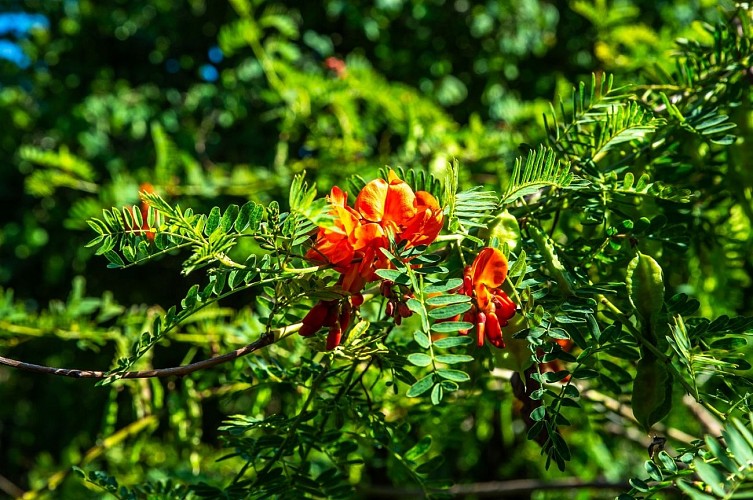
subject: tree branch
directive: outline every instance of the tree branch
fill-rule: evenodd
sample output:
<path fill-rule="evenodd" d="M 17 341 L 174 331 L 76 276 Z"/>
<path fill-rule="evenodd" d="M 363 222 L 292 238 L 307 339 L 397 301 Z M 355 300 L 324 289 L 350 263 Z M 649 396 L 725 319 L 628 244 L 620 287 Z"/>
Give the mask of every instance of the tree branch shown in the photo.
<path fill-rule="evenodd" d="M 119 374 L 104 371 L 58 368 L 28 363 L 0 356 L 0 364 L 31 372 L 75 378 L 103 379 L 115 375 L 119 378 L 135 379 L 140 378 L 162 378 L 172 376 L 184 376 L 193 372 L 212 367 L 247 355 L 271 344 L 299 330 L 302 324 L 297 323 L 264 335 L 254 342 L 243 347 L 219 356 L 182 366 L 140 371 L 130 371 Z"/>
<path fill-rule="evenodd" d="M 441 490 L 436 492 L 457 496 L 472 495 L 479 498 L 488 497 L 498 498 L 507 497 L 519 497 L 530 494 L 536 491 L 549 490 L 594 489 L 608 489 L 617 491 L 630 489 L 630 485 L 626 482 L 612 482 L 603 480 L 587 481 L 577 478 L 564 478 L 548 480 L 522 479 L 516 480 L 466 484 L 455 484 L 447 490 Z M 371 486 L 357 489 L 359 492 L 372 497 L 379 498 L 417 497 L 423 496 L 424 492 L 419 489 L 386 487 L 382 486 Z"/>

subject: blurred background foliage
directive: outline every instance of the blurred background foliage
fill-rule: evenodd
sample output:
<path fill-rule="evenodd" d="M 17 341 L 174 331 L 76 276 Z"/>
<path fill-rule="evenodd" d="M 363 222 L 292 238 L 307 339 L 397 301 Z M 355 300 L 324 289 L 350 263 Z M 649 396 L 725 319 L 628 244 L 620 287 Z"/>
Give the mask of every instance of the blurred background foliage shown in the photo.
<path fill-rule="evenodd" d="M 541 117 L 559 97 L 569 97 L 574 82 L 589 80 L 592 73 L 612 72 L 618 84 L 650 82 L 675 68 L 671 57 L 677 37 L 709 43 L 703 24 L 723 20 L 730 5 L 708 0 L 558 0 L 403 0 L 295 2 L 253 2 L 253 13 L 241 1 L 0 0 L 0 198 L 3 207 L 0 225 L 0 343 L 9 356 L 43 364 L 105 369 L 115 354 L 125 352 L 154 314 L 180 301 L 192 279 L 180 276 L 180 261 L 170 256 L 141 268 L 112 272 L 84 245 L 92 236 L 85 221 L 106 208 L 137 204 L 139 187 L 147 183 L 168 200 L 206 213 L 213 205 L 286 199 L 292 176 L 306 170 L 322 191 L 356 173 L 370 179 L 382 165 L 418 166 L 438 172 L 454 157 L 462 164 L 461 183 L 503 189 L 516 157 L 547 138 Z M 0 495 L 32 490 L 64 499 L 99 495 L 79 479 L 68 479 L 71 465 L 105 468 L 127 484 L 166 479 L 210 482 L 236 473 L 232 461 L 214 462 L 223 452 L 218 426 L 228 414 L 270 412 L 295 397 L 298 388 L 283 382 L 245 394 L 252 379 L 275 380 L 275 355 L 305 360 L 305 350 L 275 346 L 263 355 L 191 379 L 131 382 L 98 389 L 81 381 L 31 375 L 0 367 L 0 474 L 8 481 Z M 523 477 L 556 477 L 560 472 L 545 472 L 535 444 L 525 440 L 508 387 L 492 386 L 497 398 L 466 402 L 476 417 L 470 421 L 453 406 L 411 408 L 412 417 L 446 429 L 443 447 L 460 457 L 446 465 L 445 476 L 473 481 Z M 168 367 L 248 343 L 253 323 L 251 294 L 196 317 L 148 362 Z M 584 421 L 569 439 L 575 444 L 572 468 L 581 478 L 623 479 L 636 473 L 645 458 L 636 447 L 614 437 L 620 424 Z M 673 276 L 678 291 L 704 292 L 701 304 L 707 314 L 751 312 L 749 268 L 727 275 Z M 407 472 L 384 455 L 368 458 L 378 467 L 361 472 L 369 484 L 411 484 Z M 716 207 L 735 242 L 749 239 L 749 222 L 739 208 Z M 407 410 L 385 396 L 388 420 L 399 420 Z M 713 246 L 708 262 L 745 249 Z"/>

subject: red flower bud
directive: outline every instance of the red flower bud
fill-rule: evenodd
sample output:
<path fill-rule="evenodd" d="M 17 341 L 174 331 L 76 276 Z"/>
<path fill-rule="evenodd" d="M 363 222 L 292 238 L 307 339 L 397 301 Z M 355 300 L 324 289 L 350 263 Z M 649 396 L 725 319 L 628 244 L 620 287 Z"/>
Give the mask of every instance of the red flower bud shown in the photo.
<path fill-rule="evenodd" d="M 303 325 L 299 331 L 299 335 L 306 337 L 310 336 L 317 332 L 324 324 L 329 314 L 330 310 L 328 303 L 320 301 L 309 311 L 302 321 Z"/>
<path fill-rule="evenodd" d="M 356 293 L 351 296 L 350 301 L 353 307 L 356 308 L 360 307 L 363 303 L 364 302 L 364 298 L 362 294 L 360 293 Z"/>
<path fill-rule="evenodd" d="M 389 317 L 393 317 L 395 312 L 395 305 L 394 301 L 390 300 L 387 304 L 386 307 L 386 315 Z"/>
<path fill-rule="evenodd" d="M 346 301 L 340 313 L 339 320 L 339 325 L 342 330 L 347 330 L 351 319 L 351 309 L 350 304 Z"/>
<path fill-rule="evenodd" d="M 479 311 L 476 318 L 477 338 L 477 343 L 478 347 L 483 347 L 484 343 L 486 324 L 487 319 L 485 313 Z"/>
<path fill-rule="evenodd" d="M 401 317 L 406 318 L 412 315 L 412 311 L 408 308 L 407 304 L 400 302 L 398 305 L 397 312 L 400 318 Z"/>
<path fill-rule="evenodd" d="M 494 313 L 490 313 L 487 317 L 487 337 L 492 345 L 499 348 L 504 348 L 505 346 L 499 321 L 497 315 Z"/>
<path fill-rule="evenodd" d="M 327 338 L 326 345 L 326 350 L 331 350 L 340 345 L 342 337 L 342 329 L 337 326 L 330 328 Z"/>

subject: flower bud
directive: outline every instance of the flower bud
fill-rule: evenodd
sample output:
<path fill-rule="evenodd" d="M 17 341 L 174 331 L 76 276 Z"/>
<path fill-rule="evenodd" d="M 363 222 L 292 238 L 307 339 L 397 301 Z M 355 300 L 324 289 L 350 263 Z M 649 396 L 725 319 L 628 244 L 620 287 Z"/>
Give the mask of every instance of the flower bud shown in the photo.
<path fill-rule="evenodd" d="M 342 337 L 342 330 L 339 326 L 335 326 L 330 329 L 327 337 L 326 346 L 326 350 L 331 350 L 340 345 Z"/>
<path fill-rule="evenodd" d="M 484 312 L 478 312 L 476 317 L 477 339 L 477 343 L 478 347 L 483 347 L 485 335 L 487 318 Z"/>
<path fill-rule="evenodd" d="M 360 293 L 356 293 L 351 296 L 350 301 L 353 307 L 356 308 L 360 307 L 363 303 L 364 302 L 364 298 L 362 294 Z"/>
<path fill-rule="evenodd" d="M 310 336 L 317 332 L 324 324 L 329 314 L 329 306 L 324 302 L 320 301 L 309 311 L 302 321 L 303 325 L 299 331 L 299 335 L 306 337 Z"/>
<path fill-rule="evenodd" d="M 500 348 L 504 348 L 505 346 L 499 321 L 497 316 L 494 312 L 487 315 L 487 330 L 486 334 L 489 341 L 496 347 Z"/>
<path fill-rule="evenodd" d="M 405 318 L 406 318 L 412 315 L 412 311 L 409 308 L 404 302 L 400 302 L 398 305 L 397 310 L 398 316 Z"/>

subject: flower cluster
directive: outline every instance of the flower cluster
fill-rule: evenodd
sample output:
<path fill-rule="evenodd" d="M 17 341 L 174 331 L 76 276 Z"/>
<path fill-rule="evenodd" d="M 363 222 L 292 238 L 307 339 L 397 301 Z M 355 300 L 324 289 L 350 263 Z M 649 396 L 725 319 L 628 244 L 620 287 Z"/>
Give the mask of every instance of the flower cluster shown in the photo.
<path fill-rule="evenodd" d="M 400 325 L 403 319 L 412 315 L 412 311 L 408 307 L 407 303 L 413 296 L 406 287 L 395 283 L 389 280 L 384 280 L 381 284 L 380 289 L 381 295 L 388 300 L 386 308 L 386 315 L 394 319 L 396 325 Z"/>
<path fill-rule="evenodd" d="M 390 237 L 398 244 L 405 242 L 405 248 L 428 244 L 434 241 L 442 228 L 443 214 L 436 199 L 430 193 L 423 191 L 415 192 L 391 170 L 387 180 L 377 179 L 369 182 L 359 193 L 352 208 L 347 203 L 347 194 L 338 187 L 333 187 L 328 198 L 334 220 L 332 225 L 320 227 L 313 248 L 306 254 L 307 258 L 332 265 L 343 274 L 342 287 L 345 291 L 353 293 L 361 290 L 366 282 L 376 280 L 375 270 L 389 267 L 389 262 L 379 248 L 388 248 Z"/>
<path fill-rule="evenodd" d="M 361 305 L 363 297 L 360 293 L 352 296 L 349 300 L 335 300 L 321 301 L 316 304 L 302 320 L 303 325 L 299 331 L 300 335 L 306 337 L 312 336 L 323 327 L 328 327 L 328 332 L 326 346 L 327 350 L 333 349 L 341 343 L 343 331 L 346 331 L 349 325 L 353 309 Z"/>
<path fill-rule="evenodd" d="M 494 248 L 486 247 L 480 251 L 473 263 L 465 269 L 463 283 L 460 292 L 472 298 L 473 302 L 471 309 L 464 314 L 463 320 L 474 324 L 477 331 L 477 343 L 479 347 L 483 347 L 485 338 L 494 346 L 500 348 L 506 347 L 502 334 L 502 329 L 516 313 L 517 308 L 514 302 L 499 288 L 507 277 L 508 265 L 507 260 L 502 252 Z M 467 335 L 468 330 L 460 332 Z"/>
<path fill-rule="evenodd" d="M 415 192 L 391 170 L 387 180 L 377 179 L 370 182 L 360 191 L 352 208 L 347 203 L 347 194 L 338 187 L 333 187 L 328 197 L 333 222 L 319 228 L 313 247 L 307 252 L 306 258 L 331 265 L 342 274 L 339 284 L 344 292 L 357 295 L 364 287 L 366 283 L 377 279 L 376 270 L 390 267 L 390 262 L 380 249 L 389 247 L 391 240 L 407 249 L 432 243 L 442 229 L 443 213 L 435 197 L 424 191 Z M 335 306 L 323 301 L 315 306 L 304 321 L 305 331 L 310 334 L 323 327 L 334 328 L 333 313 L 329 313 Z M 334 341 L 328 343 L 328 349 L 340 344 Z M 343 322 L 339 321 L 340 329 Z"/>

